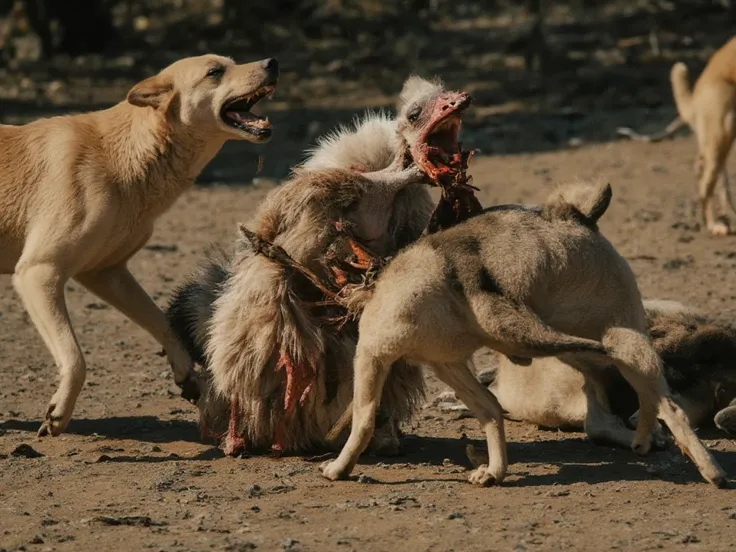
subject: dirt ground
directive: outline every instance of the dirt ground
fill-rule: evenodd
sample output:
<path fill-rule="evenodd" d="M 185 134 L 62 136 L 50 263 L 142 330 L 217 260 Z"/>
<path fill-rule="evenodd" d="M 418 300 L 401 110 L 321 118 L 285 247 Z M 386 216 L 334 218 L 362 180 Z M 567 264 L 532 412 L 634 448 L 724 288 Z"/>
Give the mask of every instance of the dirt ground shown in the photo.
<path fill-rule="evenodd" d="M 0 377 L 0 547 L 9 550 L 212 550 L 421 550 L 634 550 L 686 548 L 711 551 L 731 549 L 736 531 L 736 494 L 708 486 L 676 448 L 657 452 L 642 460 L 627 451 L 590 444 L 582 434 L 545 431 L 509 422 L 509 478 L 498 488 L 476 489 L 466 482 L 465 443 L 483 438 L 476 422 L 426 407 L 407 431 L 404 456 L 388 459 L 365 457 L 356 470 L 359 480 L 332 484 L 319 477 L 316 464 L 301 458 L 224 458 L 212 444 L 200 442 L 195 409 L 179 398 L 168 369 L 152 339 L 76 285 L 68 286 L 69 307 L 89 364 L 89 376 L 67 435 L 39 440 L 34 436 L 55 383 L 55 368 L 6 277 L 0 279 L 3 367 Z M 716 240 L 698 231 L 693 209 L 692 137 L 655 145 L 618 143 L 545 154 L 475 158 L 471 168 L 483 203 L 538 200 L 556 183 L 575 177 L 607 179 L 614 187 L 614 199 L 601 228 L 632 264 L 645 296 L 683 300 L 725 320 L 736 319 L 736 236 Z M 236 222 L 245 219 L 270 187 L 222 187 L 192 189 L 162 220 L 149 246 L 133 259 L 133 271 L 161 305 L 196 262 L 207 243 L 232 239 Z M 710 431 L 707 442 L 727 471 L 736 475 L 736 443 Z M 15 456 L 12 452 L 26 443 L 39 457 Z M 432 379 L 430 398 L 443 389 Z"/>
<path fill-rule="evenodd" d="M 469 485 L 465 445 L 482 439 L 477 422 L 426 406 L 407 430 L 402 457 L 362 459 L 353 481 L 330 484 L 319 476 L 316 463 L 300 458 L 225 458 L 211 443 L 200 440 L 195 408 L 179 398 L 168 367 L 153 339 L 75 284 L 67 286 L 68 306 L 88 363 L 88 378 L 67 434 L 38 440 L 35 435 L 55 385 L 56 369 L 6 276 L 0 278 L 0 550 L 223 550 L 428 551 L 515 550 L 731 550 L 736 539 L 736 493 L 705 484 L 689 461 L 671 447 L 641 460 L 629 451 L 591 444 L 582 433 L 547 431 L 519 423 L 508 423 L 510 474 L 501 487 L 480 489 Z M 710 54 L 731 32 L 715 8 L 698 19 L 673 12 L 661 21 L 661 57 L 648 59 L 647 22 L 610 1 L 602 18 L 571 22 L 564 14 L 550 23 L 552 45 L 568 59 L 551 77 L 523 72 L 520 50 L 511 47 L 519 21 L 505 16 L 482 17 L 475 13 L 435 20 L 419 33 L 401 35 L 401 21 L 376 36 L 376 22 L 360 21 L 353 37 L 338 33 L 318 40 L 277 25 L 258 30 L 262 43 L 231 35 L 196 42 L 187 28 L 178 30 L 185 53 L 172 47 L 172 34 L 155 34 L 174 25 L 153 25 L 138 47 L 103 58 L 60 59 L 48 64 L 0 68 L 0 119 L 13 124 L 47 114 L 104 106 L 122 98 L 132 82 L 182 55 L 211 50 L 231 54 L 241 61 L 277 54 L 284 70 L 276 99 L 267 106 L 276 129 L 272 143 L 261 149 L 241 144 L 229 145 L 159 224 L 150 244 L 132 260 L 132 270 L 161 307 L 193 268 L 209 243 L 234 239 L 237 227 L 318 135 L 367 106 L 388 106 L 410 70 L 443 76 L 451 86 L 469 89 L 476 99 L 464 132 L 465 145 L 483 150 L 470 165 L 483 204 L 540 201 L 555 183 L 575 178 L 598 178 L 611 182 L 615 197 L 601 224 L 602 231 L 631 263 L 645 297 L 682 300 L 728 323 L 736 321 L 736 236 L 714 239 L 700 230 L 695 201 L 692 135 L 654 145 L 611 141 L 620 123 L 652 131 L 675 115 L 666 74 L 674 59 L 686 59 L 696 73 Z M 699 430 L 733 480 L 736 475 L 736 442 L 712 430 Z M 263 173 L 252 183 L 258 151 L 265 154 Z M 429 400 L 444 388 L 430 376 Z M 728 172 L 736 174 L 736 155 L 731 158 Z"/>

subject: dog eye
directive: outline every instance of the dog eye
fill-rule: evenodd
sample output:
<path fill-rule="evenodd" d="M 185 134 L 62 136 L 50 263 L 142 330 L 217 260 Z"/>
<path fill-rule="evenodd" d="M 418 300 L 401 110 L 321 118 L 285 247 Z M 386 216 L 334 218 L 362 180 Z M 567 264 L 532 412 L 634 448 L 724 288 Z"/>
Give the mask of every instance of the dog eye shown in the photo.
<path fill-rule="evenodd" d="M 409 113 L 407 116 L 408 120 L 413 123 L 414 122 L 418 119 L 420 115 L 422 110 L 421 106 L 415 106 Z"/>
<path fill-rule="evenodd" d="M 222 77 L 224 75 L 225 71 L 225 67 L 223 66 L 218 65 L 213 67 L 209 69 L 206 76 L 211 78 L 218 79 Z"/>

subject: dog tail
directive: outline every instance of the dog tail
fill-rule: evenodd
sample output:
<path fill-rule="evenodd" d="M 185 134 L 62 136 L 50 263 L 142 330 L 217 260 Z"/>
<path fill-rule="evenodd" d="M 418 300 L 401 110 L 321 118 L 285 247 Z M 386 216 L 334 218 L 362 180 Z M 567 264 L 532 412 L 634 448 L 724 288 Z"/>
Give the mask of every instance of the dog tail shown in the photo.
<path fill-rule="evenodd" d="M 222 286 L 228 280 L 230 259 L 229 255 L 217 246 L 214 246 L 206 252 L 206 257 L 193 276 L 183 285 L 176 290 L 166 310 L 166 316 L 171 327 L 186 348 L 193 360 L 203 366 L 205 365 L 205 348 L 208 338 L 207 328 L 212 315 L 213 303 L 220 294 Z"/>
<path fill-rule="evenodd" d="M 689 78 L 689 73 L 686 65 L 682 62 L 678 62 L 671 68 L 670 79 L 674 98 L 680 118 L 692 126 L 693 111 L 692 106 L 692 90 Z"/>
<path fill-rule="evenodd" d="M 597 222 L 606 211 L 612 198 L 612 190 L 610 184 L 594 184 L 581 182 L 561 186 L 550 195 L 542 208 L 542 216 L 549 220 L 573 220 L 597 231 Z"/>

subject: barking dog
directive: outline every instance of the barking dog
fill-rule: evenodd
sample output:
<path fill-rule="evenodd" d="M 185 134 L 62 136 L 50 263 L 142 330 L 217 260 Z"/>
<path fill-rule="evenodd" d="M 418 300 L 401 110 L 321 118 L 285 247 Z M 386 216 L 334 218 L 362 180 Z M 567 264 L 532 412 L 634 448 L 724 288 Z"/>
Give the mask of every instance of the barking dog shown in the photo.
<path fill-rule="evenodd" d="M 474 376 L 467 364 L 475 351 L 484 346 L 519 359 L 556 355 L 582 370 L 614 364 L 636 391 L 641 409 L 632 447 L 639 455 L 649 451 L 658 413 L 670 429 L 679 445 L 697 465 L 705 479 L 720 487 L 727 483 L 723 472 L 688 424 L 686 416 L 669 395 L 659 358 L 648 340 L 645 314 L 636 281 L 628 264 L 597 230 L 596 221 L 606 211 L 612 193 L 609 186 L 595 188 L 579 185 L 560 190 L 543 207 L 499 206 L 447 230 L 421 239 L 398 254 L 384 269 L 361 316 L 355 358 L 355 384 L 351 434 L 337 459 L 322 465 L 323 476 L 334 480 L 348 476 L 371 437 L 378 405 L 386 378 L 402 368 L 394 364 L 399 360 L 428 364 L 441 380 L 452 388 L 485 428 L 490 459 L 471 474 L 471 482 L 486 486 L 503 480 L 507 465 L 502 409 L 497 400 Z"/>
<path fill-rule="evenodd" d="M 59 369 L 62 381 L 50 402 L 39 434 L 57 435 L 66 428 L 86 375 L 85 360 L 71 325 L 64 298 L 64 285 L 71 277 L 149 332 L 165 348 L 177 382 L 186 398 L 195 399 L 199 395 L 190 357 L 170 328 L 165 317 L 127 269 L 127 262 L 150 238 L 155 220 L 167 210 L 229 138 L 264 143 L 272 133 L 268 121 L 250 112 L 251 107 L 275 88 L 279 66 L 274 58 L 237 66 L 229 58 L 209 55 L 181 60 L 133 87 L 124 101 L 109 109 L 91 113 L 40 120 L 23 126 L 0 126 L 0 271 L 13 274 L 13 283 Z"/>
<path fill-rule="evenodd" d="M 324 448 L 326 436 L 352 399 L 352 362 L 358 329 L 353 321 L 337 328 L 319 294 L 310 284 L 267 257 L 256 254 L 244 240 L 233 255 L 212 254 L 196 276 L 177 293 L 168 310 L 168 318 L 197 361 L 203 364 L 207 390 L 199 404 L 203 427 L 216 434 L 228 433 L 223 445 L 226 452 L 233 455 L 246 446 L 249 450 L 304 451 Z M 461 113 L 469 102 L 467 95 L 445 91 L 441 85 L 412 76 L 402 89 L 395 121 L 383 115 L 370 115 L 353 129 L 343 129 L 321 141 L 306 162 L 295 170 L 292 179 L 266 197 L 249 229 L 284 250 L 293 259 L 324 279 L 333 276 L 323 260 L 337 233 L 336 227 L 349 228 L 356 239 L 377 255 L 389 256 L 421 236 L 433 209 L 422 170 L 431 163 L 429 157 L 447 149 L 456 150 Z M 418 367 L 403 363 L 390 378 L 381 399 L 382 434 L 371 447 L 386 454 L 398 448 L 397 425 L 411 415 L 423 394 L 423 378 Z"/>
<path fill-rule="evenodd" d="M 635 392 L 612 366 L 606 370 L 586 370 L 585 375 L 556 357 L 534 359 L 527 365 L 520 365 L 501 355 L 494 354 L 497 364 L 490 389 L 503 408 L 505 418 L 533 423 L 541 426 L 583 429 L 592 440 L 627 447 L 632 443 L 633 433 L 624 423 L 634 416 L 638 406 Z M 682 304 L 672 301 L 645 301 L 649 331 L 654 348 L 663 360 L 665 378 L 675 400 L 687 415 L 691 425 L 698 427 L 712 422 L 715 414 L 718 418 L 722 429 L 736 433 L 732 412 L 736 412 L 736 407 L 727 405 L 736 395 L 736 330 L 719 325 Z"/>

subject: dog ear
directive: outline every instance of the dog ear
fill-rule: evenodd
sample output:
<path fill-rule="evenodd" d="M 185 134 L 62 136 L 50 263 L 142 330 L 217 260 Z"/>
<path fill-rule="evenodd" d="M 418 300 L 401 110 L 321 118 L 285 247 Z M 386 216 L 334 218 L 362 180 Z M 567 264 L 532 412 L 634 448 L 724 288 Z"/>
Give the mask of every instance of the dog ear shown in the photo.
<path fill-rule="evenodd" d="M 156 75 L 137 83 L 129 92 L 127 96 L 127 101 L 131 104 L 138 107 L 152 107 L 156 109 L 163 105 L 167 104 L 173 93 L 173 82 L 168 78 L 160 75 Z"/>

